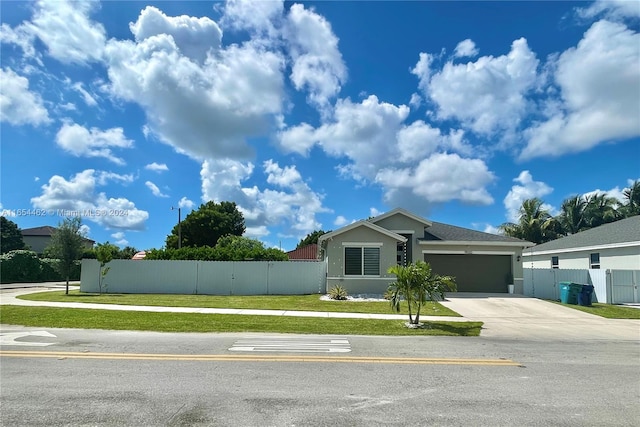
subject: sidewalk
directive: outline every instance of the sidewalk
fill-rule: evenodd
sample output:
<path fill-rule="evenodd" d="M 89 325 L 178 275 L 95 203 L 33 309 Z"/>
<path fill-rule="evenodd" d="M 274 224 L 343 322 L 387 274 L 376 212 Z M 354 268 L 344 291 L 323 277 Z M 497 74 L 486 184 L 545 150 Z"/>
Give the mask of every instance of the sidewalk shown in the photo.
<path fill-rule="evenodd" d="M 327 318 L 349 318 L 395 320 L 408 320 L 408 315 L 388 314 L 377 314 L 334 312 L 318 312 L 283 310 L 232 309 L 218 308 L 172 307 L 126 305 L 64 302 L 32 301 L 17 298 L 18 296 L 31 293 L 60 290 L 60 287 L 50 288 L 12 289 L 3 290 L 0 294 L 0 305 L 12 305 L 29 306 L 75 308 L 104 310 L 127 311 L 162 312 L 187 313 L 218 314 L 245 315 L 272 316 L 306 317 Z M 420 316 L 421 321 L 467 322 L 471 320 L 462 317 L 436 316 Z"/>

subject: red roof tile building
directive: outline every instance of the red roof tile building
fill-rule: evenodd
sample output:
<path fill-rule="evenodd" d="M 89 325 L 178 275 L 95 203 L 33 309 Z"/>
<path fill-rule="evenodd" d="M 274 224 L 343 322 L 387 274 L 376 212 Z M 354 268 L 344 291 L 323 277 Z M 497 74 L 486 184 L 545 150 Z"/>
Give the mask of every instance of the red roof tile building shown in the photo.
<path fill-rule="evenodd" d="M 289 260 L 294 261 L 310 261 L 308 260 L 317 261 L 318 259 L 317 254 L 318 248 L 317 244 L 311 244 L 288 252 L 287 253 Z"/>

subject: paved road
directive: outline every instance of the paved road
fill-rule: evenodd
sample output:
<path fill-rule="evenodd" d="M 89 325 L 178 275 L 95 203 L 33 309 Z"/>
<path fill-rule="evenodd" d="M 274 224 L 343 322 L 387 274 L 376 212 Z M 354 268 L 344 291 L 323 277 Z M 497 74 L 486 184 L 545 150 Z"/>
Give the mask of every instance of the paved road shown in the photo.
<path fill-rule="evenodd" d="M 639 344 L 631 341 L 551 341 L 542 346 L 538 341 L 482 337 L 386 337 L 306 335 L 220 334 L 184 334 L 15 327 L 3 326 L 2 334 L 12 333 L 15 341 L 50 344 L 46 346 L 2 345 L 0 371 L 1 425 L 17 426 L 85 425 L 170 426 L 186 425 L 259 426 L 396 426 L 417 425 L 460 426 L 636 426 L 640 420 Z M 246 343 L 287 345 L 266 355 Z M 327 346 L 349 352 L 328 353 Z M 314 345 L 317 351 L 310 354 L 308 345 Z M 240 344 L 245 350 L 231 351 Z"/>

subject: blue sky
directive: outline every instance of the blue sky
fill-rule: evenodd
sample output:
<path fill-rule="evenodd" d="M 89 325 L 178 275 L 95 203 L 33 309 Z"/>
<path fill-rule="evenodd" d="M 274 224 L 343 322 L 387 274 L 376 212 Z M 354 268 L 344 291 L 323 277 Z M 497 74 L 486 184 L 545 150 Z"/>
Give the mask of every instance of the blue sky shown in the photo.
<path fill-rule="evenodd" d="M 640 1 L 593 2 L 226 2 L 82 2 L 46 1 L 1 3 L 1 210 L 22 228 L 58 224 L 67 212 L 80 212 L 89 238 L 144 249 L 161 247 L 178 217 L 171 207 L 181 207 L 183 217 L 206 200 L 237 202 L 246 219 L 247 235 L 288 251 L 313 229 L 330 230 L 400 206 L 431 220 L 489 232 L 515 216 L 523 199 L 540 196 L 555 214 L 564 198 L 599 191 L 621 198 L 623 190 L 640 175 Z"/>

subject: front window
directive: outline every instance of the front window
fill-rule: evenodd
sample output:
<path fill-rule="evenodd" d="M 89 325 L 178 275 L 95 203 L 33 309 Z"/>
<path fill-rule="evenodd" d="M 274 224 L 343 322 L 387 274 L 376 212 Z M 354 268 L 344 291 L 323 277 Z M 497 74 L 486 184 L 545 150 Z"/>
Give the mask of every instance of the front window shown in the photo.
<path fill-rule="evenodd" d="M 551 264 L 553 269 L 558 269 L 559 267 L 559 257 L 557 256 L 552 256 L 551 259 Z"/>
<path fill-rule="evenodd" d="M 368 276 L 380 276 L 380 247 L 345 247 L 345 275 Z"/>
<path fill-rule="evenodd" d="M 599 253 L 593 253 L 591 254 L 590 255 L 590 268 L 593 269 L 600 269 L 600 258 Z"/>

